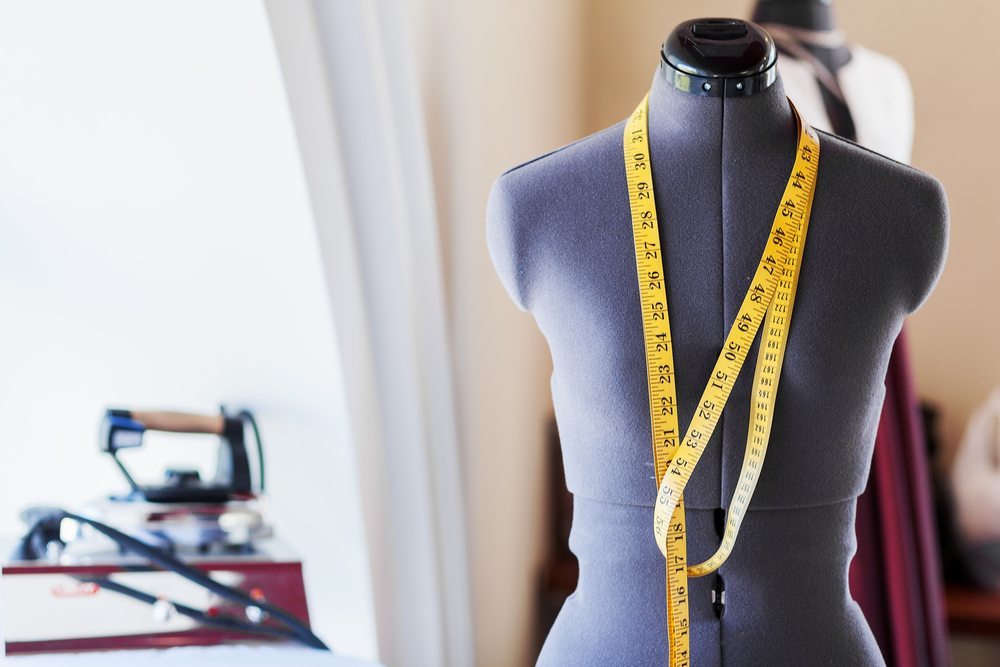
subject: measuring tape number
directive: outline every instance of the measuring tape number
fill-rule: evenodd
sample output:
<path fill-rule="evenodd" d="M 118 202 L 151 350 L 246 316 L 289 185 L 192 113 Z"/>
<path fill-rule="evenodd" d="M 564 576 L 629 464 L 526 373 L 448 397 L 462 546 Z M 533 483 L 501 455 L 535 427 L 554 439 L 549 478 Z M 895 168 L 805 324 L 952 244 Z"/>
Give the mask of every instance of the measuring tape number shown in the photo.
<path fill-rule="evenodd" d="M 774 405 L 816 182 L 819 154 L 819 137 L 791 105 L 799 128 L 796 158 L 769 235 L 767 246 L 693 417 L 683 438 L 679 439 L 674 363 L 662 257 L 649 154 L 648 93 L 625 125 L 623 140 L 643 322 L 653 448 L 658 490 L 654 511 L 654 536 L 666 561 L 670 667 L 689 667 L 688 576 L 705 576 L 722 565 L 732 550 L 756 484 L 769 439 Z M 719 549 L 707 562 L 692 566 L 687 565 L 683 490 L 712 435 L 761 324 L 765 324 L 757 360 L 746 450 L 739 482 L 728 512 L 726 529 Z"/>

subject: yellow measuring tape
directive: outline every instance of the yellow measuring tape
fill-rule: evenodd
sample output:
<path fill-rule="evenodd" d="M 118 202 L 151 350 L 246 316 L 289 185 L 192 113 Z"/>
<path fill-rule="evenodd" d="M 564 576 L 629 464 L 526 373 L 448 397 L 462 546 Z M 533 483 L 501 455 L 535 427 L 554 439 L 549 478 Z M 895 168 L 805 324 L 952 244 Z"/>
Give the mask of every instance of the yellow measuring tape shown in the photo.
<path fill-rule="evenodd" d="M 657 544 L 666 559 L 668 612 L 671 667 L 689 666 L 688 576 L 701 576 L 716 570 L 731 553 L 744 515 L 755 488 L 771 430 L 773 410 L 815 187 L 819 155 L 819 137 L 791 106 L 798 125 L 797 155 L 761 260 L 683 440 L 679 441 L 674 365 L 668 315 L 662 254 L 653 191 L 647 124 L 648 94 L 626 123 L 623 139 L 642 309 L 653 444 L 658 490 L 654 512 L 654 532 Z M 750 425 L 741 477 L 728 512 L 726 530 L 719 550 L 705 563 L 688 567 L 686 560 L 686 536 L 682 492 L 713 433 L 759 328 L 765 323 L 755 373 Z"/>

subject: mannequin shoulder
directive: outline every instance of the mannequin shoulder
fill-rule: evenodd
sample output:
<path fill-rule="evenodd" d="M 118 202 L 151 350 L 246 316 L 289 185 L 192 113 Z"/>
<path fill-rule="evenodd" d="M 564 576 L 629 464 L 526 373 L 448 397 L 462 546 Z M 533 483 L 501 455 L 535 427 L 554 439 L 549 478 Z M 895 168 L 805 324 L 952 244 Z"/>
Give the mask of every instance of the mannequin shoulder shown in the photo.
<path fill-rule="evenodd" d="M 521 309 L 529 310 L 533 271 L 530 267 L 543 264 L 543 254 L 551 249 L 550 237 L 558 231 L 561 222 L 572 217 L 574 211 L 592 204 L 589 200 L 618 180 L 624 184 L 622 148 L 622 135 L 624 124 L 620 123 L 595 134 L 514 167 L 500 175 L 491 189 L 487 207 L 487 242 L 494 265 L 509 294 Z"/>
<path fill-rule="evenodd" d="M 853 44 L 850 48 L 851 54 L 851 59 L 838 74 L 845 73 L 850 77 L 856 72 L 862 73 L 870 78 L 879 80 L 882 85 L 889 85 L 895 88 L 905 87 L 908 92 L 910 88 L 908 75 L 900 63 L 888 55 L 882 54 L 857 44 Z"/>
<path fill-rule="evenodd" d="M 857 224 L 864 224 L 870 241 L 878 247 L 901 281 L 908 312 L 916 310 L 930 294 L 942 271 L 948 248 L 949 216 L 947 197 L 942 184 L 931 175 L 835 136 L 822 133 L 820 168 L 816 197 L 832 202 Z"/>
<path fill-rule="evenodd" d="M 912 152 L 914 125 L 913 96 L 908 77 L 902 66 L 890 57 L 875 52 L 858 45 L 851 45 L 851 61 L 839 70 L 837 76 L 855 123 L 858 142 L 894 159 L 908 163 Z"/>
<path fill-rule="evenodd" d="M 566 196 L 579 196 L 579 187 L 600 181 L 609 171 L 617 175 L 622 171 L 622 135 L 624 123 L 619 124 L 533 159 L 510 169 L 499 176 L 491 190 L 488 207 L 488 222 L 489 226 L 536 221 L 545 211 L 547 201 L 556 202 Z"/>
<path fill-rule="evenodd" d="M 837 75 L 852 112 L 863 125 L 871 125 L 876 132 L 894 132 L 908 139 L 906 154 L 900 157 L 901 161 L 908 161 L 914 128 L 913 109 L 913 94 L 909 78 L 901 64 L 892 58 L 858 45 L 852 45 L 851 50 L 851 60 L 839 70 Z M 865 143 L 896 159 L 896 154 L 884 151 L 877 142 Z"/>

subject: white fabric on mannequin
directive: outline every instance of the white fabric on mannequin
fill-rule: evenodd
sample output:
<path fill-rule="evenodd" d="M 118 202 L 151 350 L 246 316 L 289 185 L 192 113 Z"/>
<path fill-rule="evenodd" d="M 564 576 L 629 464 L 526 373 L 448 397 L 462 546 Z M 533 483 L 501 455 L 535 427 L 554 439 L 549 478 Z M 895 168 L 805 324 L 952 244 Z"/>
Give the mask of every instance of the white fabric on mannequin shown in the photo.
<path fill-rule="evenodd" d="M 859 144 L 899 162 L 908 164 L 911 156 L 914 130 L 913 96 L 908 77 L 900 64 L 891 58 L 855 44 L 850 45 L 852 59 L 837 71 L 836 75 L 854 122 Z M 781 53 L 777 65 L 787 93 L 805 119 L 814 127 L 822 131 L 833 132 L 812 66 L 808 63 Z"/>

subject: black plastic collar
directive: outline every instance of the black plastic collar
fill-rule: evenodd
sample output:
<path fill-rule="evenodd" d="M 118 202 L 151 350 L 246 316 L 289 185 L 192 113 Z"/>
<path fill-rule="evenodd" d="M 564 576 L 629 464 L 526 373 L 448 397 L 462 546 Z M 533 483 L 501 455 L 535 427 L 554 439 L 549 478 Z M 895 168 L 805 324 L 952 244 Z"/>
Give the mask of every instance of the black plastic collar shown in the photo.
<path fill-rule="evenodd" d="M 766 90 L 776 81 L 777 50 L 772 39 L 762 28 L 751 22 L 733 19 L 699 19 L 680 24 L 668 37 L 661 50 L 661 72 L 673 86 L 686 92 L 711 97 L 744 97 Z"/>

